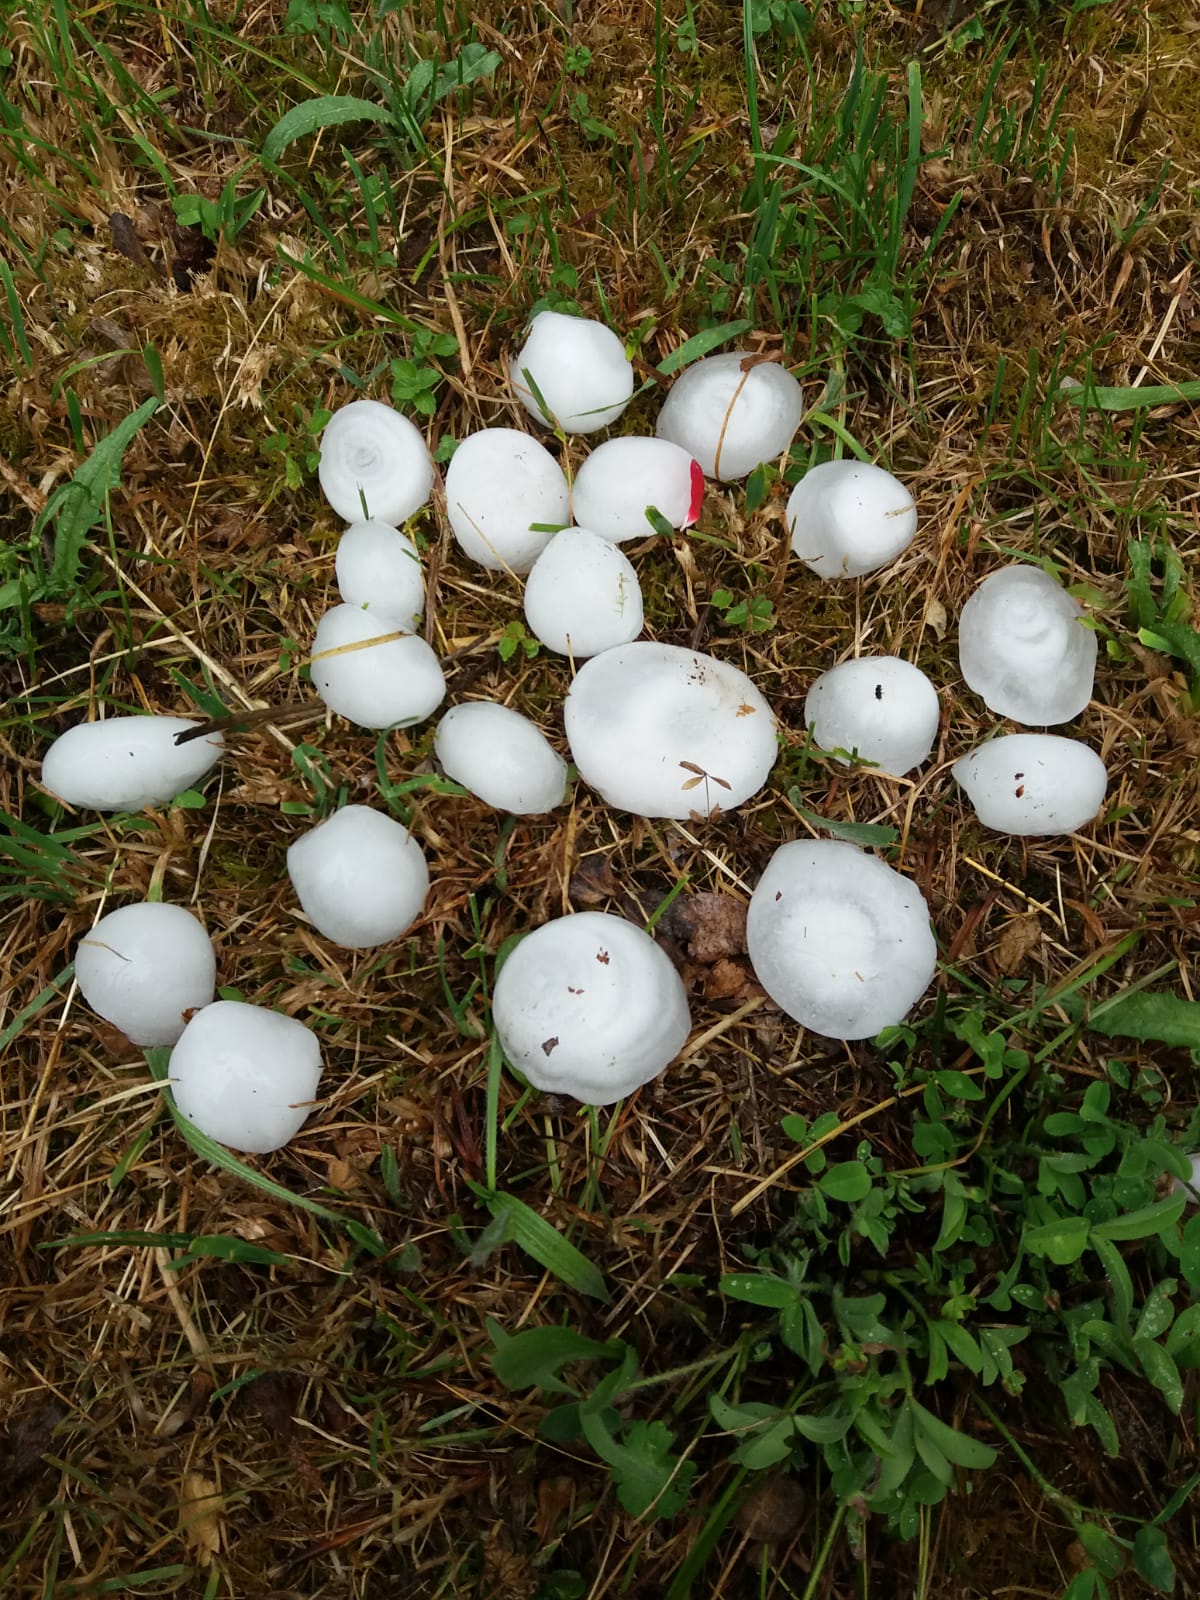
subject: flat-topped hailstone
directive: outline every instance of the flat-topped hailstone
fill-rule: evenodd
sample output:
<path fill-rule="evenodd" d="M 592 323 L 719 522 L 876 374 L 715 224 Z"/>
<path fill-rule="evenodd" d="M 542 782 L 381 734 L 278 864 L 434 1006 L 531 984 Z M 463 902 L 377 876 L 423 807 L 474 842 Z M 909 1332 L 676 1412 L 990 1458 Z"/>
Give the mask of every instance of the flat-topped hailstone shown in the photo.
<path fill-rule="evenodd" d="M 297 839 L 287 851 L 287 872 L 305 913 L 321 935 L 343 948 L 360 949 L 388 943 L 403 933 L 421 916 L 430 883 L 427 864 L 421 847 L 404 826 L 387 814 L 363 805 L 348 805 Z"/>
<path fill-rule="evenodd" d="M 425 587 L 420 555 L 414 542 L 396 528 L 380 521 L 359 521 L 348 527 L 340 538 L 336 556 L 336 578 L 342 600 L 348 604 L 394 618 L 399 627 L 415 628 L 423 614 L 425 603 Z"/>
<path fill-rule="evenodd" d="M 304 1024 L 275 1011 L 240 1002 L 217 1001 L 197 1013 L 186 1026 L 169 1059 L 168 1080 L 178 1110 L 202 1132 L 219 1143 L 245 1153 L 267 1153 L 283 1147 L 305 1123 L 321 1077 L 322 1061 L 318 1039 Z"/>
<path fill-rule="evenodd" d="M 494 987 L 492 1016 L 506 1059 L 539 1090 L 570 1095 L 586 1104 L 605 1105 L 622 1098 L 659 1075 L 683 1048 L 692 1025 L 683 983 L 667 955 L 640 927 L 616 915 L 583 911 L 543 925 L 524 937 L 502 965 Z"/>
<path fill-rule="evenodd" d="M 1083 609 L 1048 573 L 1035 566 L 1015 565 L 987 576 L 962 608 L 959 624 L 959 661 L 964 680 L 994 712 L 1017 721 L 1042 726 L 1067 722 L 1084 710 L 1092 696 L 1097 658 L 1097 634 L 1086 626 Z"/>
<path fill-rule="evenodd" d="M 820 748 L 831 752 L 841 750 L 896 776 L 905 775 L 929 756 L 939 723 L 940 709 L 936 691 L 927 676 L 915 666 L 895 656 L 862 657 L 843 662 L 818 677 L 809 690 L 805 704 L 805 720 Z"/>
<path fill-rule="evenodd" d="M 519 575 L 528 572 L 556 529 L 569 523 L 569 484 L 558 462 L 535 438 L 514 428 L 488 428 L 469 435 L 457 447 L 446 472 L 447 511 L 457 543 L 468 557 L 491 571 L 507 569 Z"/>
<path fill-rule="evenodd" d="M 400 634 L 395 619 L 343 603 L 328 610 L 321 619 L 312 646 L 311 675 L 314 688 L 331 710 L 364 728 L 379 729 L 424 721 L 440 705 L 445 693 L 445 679 L 438 657 L 424 639 L 406 632 Z"/>
<path fill-rule="evenodd" d="M 626 436 L 601 443 L 578 468 L 571 488 L 574 521 L 616 544 L 650 536 L 656 531 L 646 515 L 652 507 L 675 529 L 690 527 L 699 517 L 703 503 L 705 477 L 700 464 L 681 447 L 664 438 Z"/>
<path fill-rule="evenodd" d="M 851 1040 L 873 1037 L 886 1027 L 901 1022 L 928 987 L 936 968 L 936 947 L 925 900 L 915 885 L 883 862 L 848 843 L 820 840 L 788 842 L 776 850 L 750 900 L 746 934 L 749 959 L 760 984 L 785 1012 L 810 1030 L 834 1039 Z"/>
<path fill-rule="evenodd" d="M 737 668 L 698 651 L 641 640 L 602 653 L 588 660 L 576 675 L 565 702 L 564 723 L 574 762 L 584 780 L 615 808 L 643 816 L 681 819 L 732 810 L 756 793 L 766 781 L 777 755 L 776 722 L 769 705 L 748 677 Z"/>
<path fill-rule="evenodd" d="M 788 500 L 786 515 L 793 551 L 816 575 L 828 579 L 865 576 L 878 570 L 898 557 L 914 539 L 918 517 L 912 495 L 898 479 L 881 467 L 853 460 L 825 461 L 809 470 L 797 483 Z"/>
<path fill-rule="evenodd" d="M 177 745 L 176 736 L 200 726 L 195 720 L 170 716 L 130 715 L 74 725 L 54 741 L 43 758 L 41 778 L 44 787 L 67 805 L 105 811 L 134 811 L 165 803 L 202 780 L 224 753 L 224 737 L 216 731 Z"/>
<path fill-rule="evenodd" d="M 804 414 L 801 386 L 788 370 L 776 362 L 761 362 L 749 352 L 733 351 L 703 358 L 686 369 L 673 385 L 659 414 L 656 430 L 659 437 L 679 445 L 698 462 L 706 475 L 726 482 L 744 478 L 761 463 L 775 460 L 788 448 Z"/>
<path fill-rule="evenodd" d="M 530 630 L 543 645 L 558 653 L 582 659 L 635 640 L 643 625 L 643 601 L 639 581 L 632 565 L 615 543 L 588 529 L 575 526 L 555 534 L 530 571 L 525 588 L 524 611 Z"/>
<path fill-rule="evenodd" d="M 966 792 L 980 821 L 989 829 L 1020 836 L 1046 836 L 1076 832 L 1100 812 L 1107 788 L 1107 772 L 1100 755 L 1080 741 L 1050 734 L 1016 734 L 997 737 L 961 758 L 952 769 L 953 775 Z"/>
<path fill-rule="evenodd" d="M 551 810 L 564 802 L 568 767 L 533 722 L 505 705 L 487 701 L 472 701 L 452 707 L 440 720 L 435 737 L 435 753 L 446 774 L 488 805 L 515 815 L 537 815 Z"/>
<path fill-rule="evenodd" d="M 409 419 L 383 402 L 356 399 L 336 410 L 321 435 L 318 474 L 321 487 L 332 508 L 349 524 L 365 518 L 399 526 L 428 501 L 433 483 L 433 464 L 423 436 Z"/>
<path fill-rule="evenodd" d="M 533 318 L 526 341 L 509 366 L 509 379 L 515 393 L 531 416 L 544 426 L 556 426 L 566 433 L 588 433 L 608 426 L 622 414 L 633 393 L 634 375 L 621 341 L 611 329 L 596 320 L 544 310 Z"/>
<path fill-rule="evenodd" d="M 196 917 L 182 906 L 148 901 L 122 906 L 99 919 L 78 943 L 75 953 L 75 977 L 81 994 L 94 1011 L 121 1030 L 133 1044 L 146 1047 L 173 1045 L 185 1029 L 186 1013 L 211 1004 L 215 991 L 216 962 L 211 940 Z"/>

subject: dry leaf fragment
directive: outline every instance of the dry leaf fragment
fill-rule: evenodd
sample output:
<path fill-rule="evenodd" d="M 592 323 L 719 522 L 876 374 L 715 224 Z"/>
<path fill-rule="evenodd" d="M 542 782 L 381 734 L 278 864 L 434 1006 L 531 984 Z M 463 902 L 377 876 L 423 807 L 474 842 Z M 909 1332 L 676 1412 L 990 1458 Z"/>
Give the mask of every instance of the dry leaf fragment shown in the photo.
<path fill-rule="evenodd" d="M 200 1473 L 189 1472 L 184 1475 L 180 1503 L 181 1524 L 186 1543 L 200 1567 L 207 1568 L 221 1547 L 221 1524 L 222 1498 L 213 1480 Z"/>
<path fill-rule="evenodd" d="M 998 940 L 995 959 L 1000 972 L 1007 976 L 1016 973 L 1026 960 L 1040 945 L 1042 938 L 1041 924 L 1037 913 L 1030 913 L 1016 918 L 1005 927 Z"/>

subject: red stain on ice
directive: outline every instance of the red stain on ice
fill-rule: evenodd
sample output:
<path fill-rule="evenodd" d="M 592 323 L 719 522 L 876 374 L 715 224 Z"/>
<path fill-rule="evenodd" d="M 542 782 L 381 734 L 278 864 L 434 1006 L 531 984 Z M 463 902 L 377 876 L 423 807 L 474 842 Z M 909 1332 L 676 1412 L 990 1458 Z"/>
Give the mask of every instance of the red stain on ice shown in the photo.
<path fill-rule="evenodd" d="M 688 527 L 695 523 L 698 519 L 702 509 L 705 485 L 704 474 L 698 462 L 694 460 L 690 464 L 691 482 L 691 494 L 686 521 L 683 526 Z"/>

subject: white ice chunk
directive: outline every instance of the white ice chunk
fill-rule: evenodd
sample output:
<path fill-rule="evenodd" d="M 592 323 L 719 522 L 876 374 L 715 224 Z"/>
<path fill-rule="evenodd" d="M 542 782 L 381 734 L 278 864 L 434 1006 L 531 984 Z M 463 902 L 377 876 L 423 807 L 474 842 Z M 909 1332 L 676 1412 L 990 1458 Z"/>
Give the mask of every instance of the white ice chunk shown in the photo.
<path fill-rule="evenodd" d="M 435 753 L 447 775 L 494 808 L 517 815 L 543 814 L 564 803 L 568 768 L 534 723 L 510 708 L 490 701 L 470 701 L 451 708 L 440 720 L 435 738 Z"/>
<path fill-rule="evenodd" d="M 635 569 L 615 543 L 586 528 L 574 527 L 556 533 L 539 557 L 527 579 L 524 600 L 525 617 L 534 636 L 549 649 L 580 660 L 634 640 L 643 628 L 643 605 L 641 589 Z"/>
<path fill-rule="evenodd" d="M 547 449 L 528 434 L 509 428 L 490 428 L 469 435 L 456 448 L 446 473 L 447 511 L 457 543 L 468 557 L 488 569 L 527 573 L 558 527 L 569 523 L 569 486 L 561 467 Z"/>
<path fill-rule="evenodd" d="M 378 615 L 394 618 L 398 626 L 415 630 L 424 611 L 425 601 L 424 577 L 419 553 L 413 541 L 391 525 L 376 521 L 359 521 L 348 527 L 339 541 L 336 557 L 336 577 L 341 598 L 346 604 L 370 609 Z"/>
<path fill-rule="evenodd" d="M 608 426 L 621 415 L 633 394 L 633 370 L 620 339 L 611 329 L 596 320 L 544 310 L 533 318 L 525 343 L 510 364 L 509 375 L 513 390 L 531 416 L 543 425 L 560 427 L 566 433 L 588 433 Z"/>
<path fill-rule="evenodd" d="M 805 720 L 821 750 L 842 750 L 893 775 L 904 775 L 928 758 L 937 732 L 940 712 L 936 689 L 921 670 L 896 656 L 863 657 L 842 663 L 821 675 L 810 688 L 805 704 Z"/>
<path fill-rule="evenodd" d="M 78 943 L 75 953 L 75 975 L 81 994 L 93 1010 L 120 1029 L 133 1044 L 146 1047 L 173 1045 L 185 1029 L 185 1013 L 208 1005 L 214 998 L 216 967 L 213 945 L 199 920 L 179 905 L 147 901 L 123 906 L 100 918 Z"/>
<path fill-rule="evenodd" d="M 1107 787 L 1107 771 L 1099 755 L 1083 742 L 1055 735 L 1026 733 L 1002 736 L 983 744 L 955 763 L 952 774 L 965 790 L 982 824 L 996 831 L 1021 836 L 1044 836 L 1074 833 L 1100 813 Z"/>
<path fill-rule="evenodd" d="M 824 462 L 810 469 L 793 488 L 785 511 L 794 553 L 816 574 L 828 580 L 871 574 L 897 558 L 916 536 L 917 516 L 914 500 L 905 486 L 884 468 L 854 460 Z"/>
<path fill-rule="evenodd" d="M 706 357 L 689 366 L 673 385 L 659 414 L 656 430 L 659 437 L 677 444 L 698 462 L 706 475 L 728 482 L 747 477 L 760 463 L 776 460 L 788 448 L 803 415 L 803 396 L 799 383 L 786 368 L 776 362 L 762 362 L 743 350 Z"/>
<path fill-rule="evenodd" d="M 572 488 L 572 508 L 575 522 L 618 544 L 651 536 L 656 531 L 647 518 L 648 508 L 654 508 L 675 530 L 692 525 L 701 514 L 704 492 L 704 474 L 698 462 L 679 446 L 663 438 L 627 436 L 606 441 L 593 450 L 576 472 Z"/>
<path fill-rule="evenodd" d="M 377 729 L 420 722 L 430 716 L 444 698 L 445 682 L 439 659 L 424 639 L 409 633 L 398 633 L 393 619 L 343 603 L 328 610 L 320 620 L 312 648 L 311 675 L 314 688 L 331 710 L 364 728 Z"/>
<path fill-rule="evenodd" d="M 343 948 L 360 949 L 389 943 L 407 930 L 422 913 L 429 885 L 427 862 L 420 845 L 403 825 L 383 812 L 361 805 L 348 805 L 297 839 L 287 850 L 287 868 L 293 887 L 308 918 L 323 936 Z"/>
<path fill-rule="evenodd" d="M 1092 696 L 1097 656 L 1097 635 L 1085 625 L 1083 608 L 1047 573 L 1035 566 L 1021 565 L 1002 569 L 985 578 L 963 607 L 959 623 L 959 661 L 964 680 L 996 714 L 1029 724 L 1044 726 L 1067 722 L 1084 710 Z"/>
<path fill-rule="evenodd" d="M 423 436 L 409 419 L 384 402 L 358 400 L 347 403 L 334 413 L 321 436 L 318 474 L 321 487 L 332 508 L 349 524 L 365 518 L 399 526 L 428 501 L 433 483 L 433 465 Z"/>
<path fill-rule="evenodd" d="M 53 742 L 42 761 L 42 783 L 47 790 L 69 805 L 104 811 L 133 811 L 165 803 L 202 780 L 224 753 L 224 737 L 215 731 L 178 745 L 175 738 L 201 725 L 191 719 L 153 715 L 130 715 L 74 725 Z"/>

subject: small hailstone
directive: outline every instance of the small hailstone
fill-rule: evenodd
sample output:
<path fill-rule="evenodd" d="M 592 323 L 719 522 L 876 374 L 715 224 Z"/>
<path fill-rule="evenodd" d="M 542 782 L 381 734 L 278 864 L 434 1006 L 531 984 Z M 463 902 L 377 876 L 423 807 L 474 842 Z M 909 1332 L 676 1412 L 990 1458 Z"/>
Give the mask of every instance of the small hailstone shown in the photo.
<path fill-rule="evenodd" d="M 196 917 L 179 905 L 146 901 L 123 906 L 100 918 L 78 943 L 75 954 L 75 977 L 82 995 L 94 1011 L 121 1030 L 133 1044 L 149 1048 L 174 1044 L 184 1030 L 187 1012 L 207 1006 L 214 998 L 216 966 L 212 942 Z"/>
<path fill-rule="evenodd" d="M 435 737 L 435 753 L 446 774 L 480 799 L 499 810 L 518 815 L 544 814 L 564 802 L 567 774 L 566 764 L 532 722 L 508 707 L 489 701 L 472 701 L 452 707 L 440 720 Z"/>
<path fill-rule="evenodd" d="M 779 458 L 790 444 L 804 414 L 801 386 L 788 370 L 778 363 L 758 361 L 747 368 L 742 363 L 757 360 L 746 351 L 732 351 L 704 358 L 687 368 L 674 384 L 660 411 L 656 430 L 659 437 L 678 444 L 698 462 L 706 475 L 726 482 L 744 478 L 760 464 Z"/>
<path fill-rule="evenodd" d="M 541 643 L 555 652 L 582 659 L 636 639 L 643 626 L 643 596 L 635 569 L 616 544 L 585 528 L 573 527 L 555 534 L 534 565 L 525 584 L 524 611 L 530 630 Z"/>
<path fill-rule="evenodd" d="M 187 1025 L 169 1057 L 168 1080 L 178 1110 L 201 1131 L 220 1144 L 246 1153 L 267 1153 L 283 1147 L 305 1123 L 321 1077 L 322 1061 L 318 1039 L 305 1025 L 278 1012 L 240 1002 L 217 1001 L 197 1013 Z"/>
<path fill-rule="evenodd" d="M 469 435 L 457 447 L 448 466 L 445 483 L 448 516 L 458 545 L 469 558 L 491 570 L 507 569 L 518 574 L 527 573 L 557 528 L 569 522 L 569 485 L 560 466 L 546 448 L 528 434 L 509 428 L 488 428 Z"/>
<path fill-rule="evenodd" d="M 986 577 L 962 608 L 959 624 L 959 660 L 964 680 L 996 714 L 1043 727 L 1069 721 L 1085 709 L 1092 695 L 1097 657 L 1097 635 L 1085 625 L 1083 609 L 1048 573 L 1034 566 L 1021 565 L 1004 568 Z"/>
<path fill-rule="evenodd" d="M 423 638 L 407 633 L 397 633 L 393 619 L 343 603 L 328 610 L 321 619 L 312 646 L 311 675 L 314 689 L 331 710 L 364 728 L 377 729 L 416 723 L 428 718 L 445 697 L 445 679 L 437 656 Z"/>
<path fill-rule="evenodd" d="M 343 948 L 360 949 L 388 943 L 407 930 L 422 913 L 429 885 L 428 867 L 421 847 L 404 826 L 384 813 L 363 805 L 348 805 L 297 839 L 287 850 L 288 874 L 306 915 L 323 936 Z"/>
<path fill-rule="evenodd" d="M 321 436 L 318 475 L 323 492 L 334 510 L 349 524 L 365 518 L 399 526 L 427 502 L 433 486 L 433 465 L 423 436 L 410 420 L 385 403 L 369 400 L 350 401 L 334 413 Z"/>
<path fill-rule="evenodd" d="M 805 704 L 804 718 L 820 748 L 827 751 L 844 750 L 890 774 L 902 776 L 928 758 L 937 732 L 940 710 L 936 691 L 927 676 L 912 664 L 894 656 L 851 659 L 822 674 L 810 688 Z"/>
<path fill-rule="evenodd" d="M 965 790 L 980 821 L 988 828 L 1018 836 L 1045 836 L 1074 833 L 1100 813 L 1107 787 L 1107 771 L 1099 755 L 1083 742 L 1054 735 L 1025 733 L 998 737 L 973 750 L 953 765 L 953 776 Z"/>
<path fill-rule="evenodd" d="M 568 1095 L 587 1104 L 605 1105 L 625 1097 L 660 1074 L 685 1045 L 692 1024 L 683 984 L 668 956 L 640 927 L 616 915 L 583 911 L 542 925 L 520 941 L 501 967 L 493 992 L 492 1019 L 507 1060 L 539 1090 Z"/>
<path fill-rule="evenodd" d="M 545 426 L 557 426 L 567 433 L 588 433 L 608 426 L 621 415 L 633 394 L 633 368 L 616 333 L 596 320 L 544 310 L 533 318 L 527 338 L 517 356 L 510 362 L 509 377 L 514 391 L 530 415 Z"/>
<path fill-rule="evenodd" d="M 425 603 L 424 579 L 419 552 L 411 539 L 389 524 L 377 521 L 359 521 L 348 527 L 339 541 L 336 558 L 336 577 L 341 598 L 345 603 L 396 619 L 397 626 L 414 629 L 422 615 Z"/>
<path fill-rule="evenodd" d="M 691 527 L 702 511 L 705 479 L 700 464 L 679 446 L 663 438 L 626 436 L 602 442 L 584 461 L 576 473 L 571 489 L 574 521 L 616 544 L 650 536 L 656 531 L 646 516 L 649 508 L 656 510 L 673 529 Z"/>
<path fill-rule="evenodd" d="M 177 745 L 176 737 L 200 725 L 191 719 L 153 715 L 130 715 L 74 725 L 52 743 L 42 761 L 42 782 L 45 788 L 68 805 L 104 811 L 133 811 L 165 803 L 202 780 L 224 753 L 224 737 L 216 731 Z"/>
<path fill-rule="evenodd" d="M 1190 1176 L 1186 1179 L 1177 1177 L 1173 1180 L 1172 1193 L 1182 1193 L 1185 1198 L 1185 1204 L 1190 1207 L 1200 1206 L 1200 1151 L 1187 1156 L 1191 1167 Z"/>
<path fill-rule="evenodd" d="M 853 460 L 825 461 L 809 470 L 796 485 L 787 501 L 786 516 L 793 552 L 818 576 L 828 579 L 863 576 L 875 572 L 898 557 L 914 539 L 918 519 L 913 498 L 903 484 L 883 468 Z"/>

